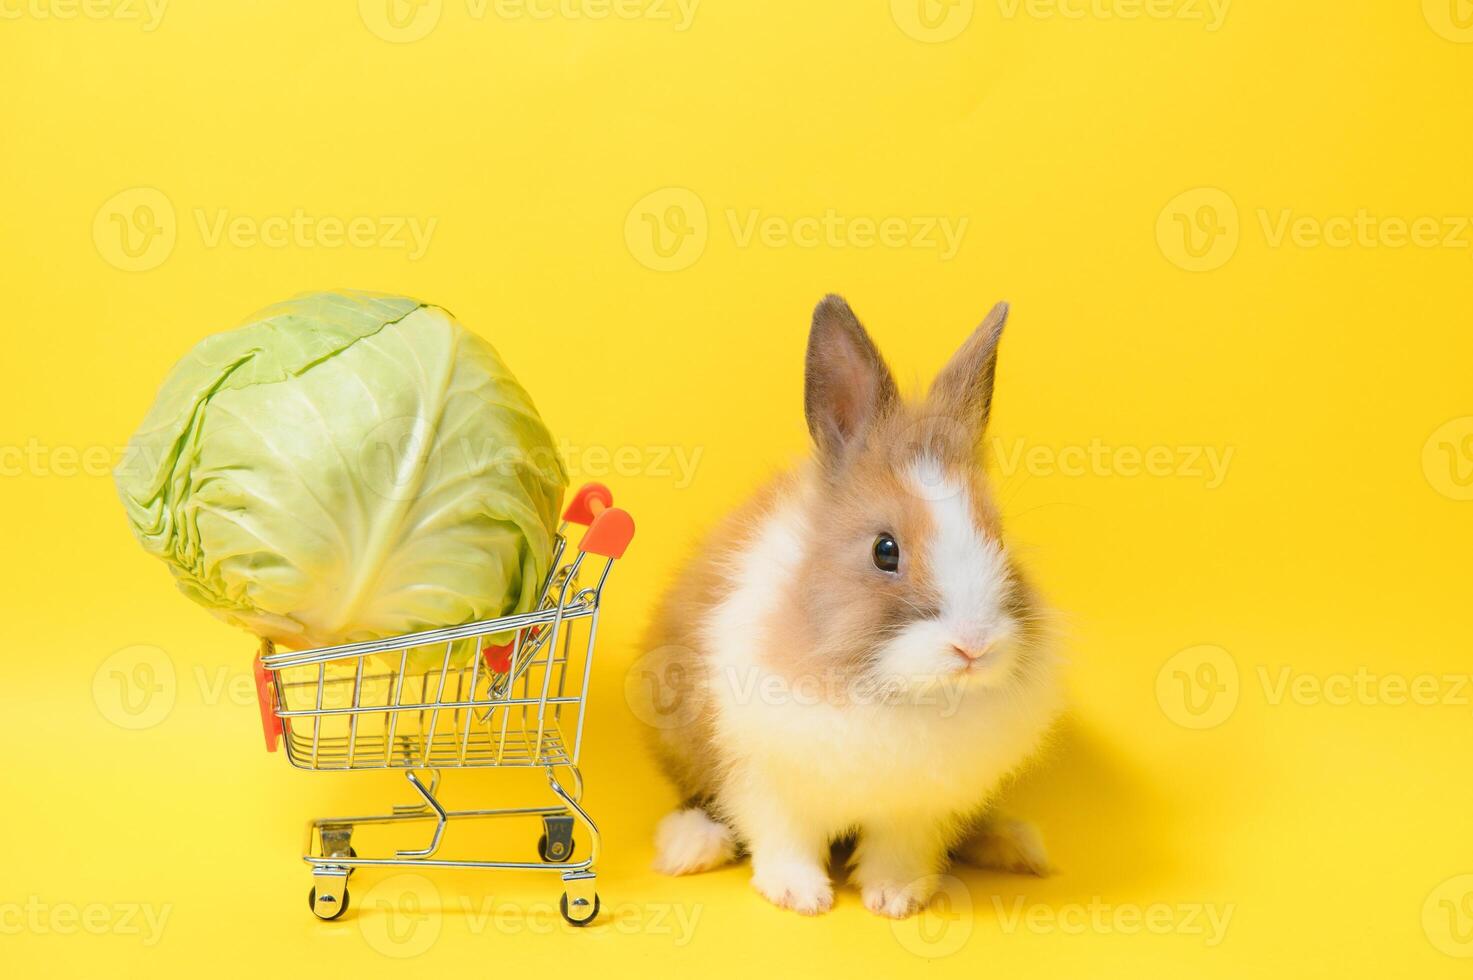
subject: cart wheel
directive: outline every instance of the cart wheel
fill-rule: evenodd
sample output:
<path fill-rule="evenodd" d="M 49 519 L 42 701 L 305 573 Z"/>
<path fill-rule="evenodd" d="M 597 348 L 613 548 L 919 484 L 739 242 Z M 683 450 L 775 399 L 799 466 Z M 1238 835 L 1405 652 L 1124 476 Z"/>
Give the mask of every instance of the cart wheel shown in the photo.
<path fill-rule="evenodd" d="M 337 920 L 347 911 L 350 901 L 349 891 L 345 888 L 342 890 L 341 901 L 328 911 L 320 910 L 317 900 L 317 890 L 315 884 L 309 892 L 309 907 L 318 918 L 327 921 Z"/>
<path fill-rule="evenodd" d="M 556 841 L 549 845 L 548 835 L 544 834 L 539 837 L 537 848 L 539 856 L 542 861 L 552 863 L 562 863 L 570 861 L 576 846 L 575 842 L 570 838 L 566 842 Z M 564 849 L 564 853 L 555 853 L 559 848 Z"/>
<path fill-rule="evenodd" d="M 592 922 L 600 912 L 600 902 L 597 892 L 593 894 L 591 904 L 586 900 L 581 899 L 576 902 L 574 909 L 570 911 L 568 895 L 565 891 L 560 900 L 560 909 L 565 920 L 575 927 L 583 927 Z M 575 917 L 575 914 L 583 917 Z"/>

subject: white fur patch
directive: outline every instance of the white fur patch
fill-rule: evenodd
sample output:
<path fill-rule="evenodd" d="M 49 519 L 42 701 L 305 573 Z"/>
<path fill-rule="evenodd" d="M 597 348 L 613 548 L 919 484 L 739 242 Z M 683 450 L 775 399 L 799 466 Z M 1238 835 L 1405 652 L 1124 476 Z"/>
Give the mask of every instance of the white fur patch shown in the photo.
<path fill-rule="evenodd" d="M 911 480 L 918 493 L 923 491 L 936 529 L 929 552 L 936 585 L 943 598 L 942 621 L 957 634 L 954 639 L 962 645 L 977 648 L 994 639 L 998 630 L 1004 627 L 1003 605 L 1008 587 L 1003 549 L 995 542 L 984 537 L 976 526 L 968 487 L 948 474 L 937 460 L 923 456 L 912 466 Z"/>
<path fill-rule="evenodd" d="M 670 813 L 660 821 L 656 831 L 656 858 L 653 867 L 659 872 L 674 876 L 698 873 L 716 868 L 733 860 L 736 854 L 736 845 L 732 831 L 727 825 L 711 818 L 703 809 L 688 808 Z"/>
<path fill-rule="evenodd" d="M 968 486 L 951 475 L 936 459 L 924 455 L 913 464 L 906 478 L 915 494 L 925 502 L 935 529 L 926 547 L 934 585 L 942 601 L 939 617 L 912 622 L 880 650 L 880 668 L 886 675 L 908 680 L 912 686 L 929 684 L 931 678 L 946 678 L 962 662 L 951 646 L 976 651 L 990 648 L 992 652 L 974 664 L 968 676 L 973 683 L 1001 682 L 1010 673 L 1012 657 L 1009 647 L 1017 628 L 1006 611 L 1009 583 L 1005 551 L 998 543 L 986 537 L 976 526 Z"/>

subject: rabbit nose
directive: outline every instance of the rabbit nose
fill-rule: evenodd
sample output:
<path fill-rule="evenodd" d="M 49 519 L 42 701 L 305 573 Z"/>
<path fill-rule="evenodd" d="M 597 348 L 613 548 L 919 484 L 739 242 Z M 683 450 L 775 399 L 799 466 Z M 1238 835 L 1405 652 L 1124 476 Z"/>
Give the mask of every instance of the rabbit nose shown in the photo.
<path fill-rule="evenodd" d="M 977 645 L 965 645 L 955 642 L 951 643 L 951 651 L 969 663 L 979 660 L 987 655 L 995 645 L 995 641 L 990 640 Z"/>

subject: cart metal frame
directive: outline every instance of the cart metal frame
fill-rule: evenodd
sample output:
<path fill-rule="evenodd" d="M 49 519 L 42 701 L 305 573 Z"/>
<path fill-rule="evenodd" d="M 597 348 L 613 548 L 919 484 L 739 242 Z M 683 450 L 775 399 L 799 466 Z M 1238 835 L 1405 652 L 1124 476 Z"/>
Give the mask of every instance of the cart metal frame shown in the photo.
<path fill-rule="evenodd" d="M 313 771 L 403 770 L 416 802 L 396 805 L 387 813 L 312 819 L 302 858 L 312 870 L 311 910 L 321 919 L 336 919 L 349 909 L 348 878 L 361 867 L 459 868 L 550 871 L 562 874 L 562 913 L 573 925 L 586 925 L 599 913 L 595 868 L 601 852 L 597 825 L 582 805 L 583 779 L 579 766 L 590 677 L 605 584 L 634 535 L 633 521 L 602 484 L 583 486 L 567 506 L 537 607 L 528 612 L 465 625 L 307 651 L 279 652 L 264 639 L 254 663 L 267 750 L 283 746 L 293 767 Z M 553 800 L 543 805 L 449 810 L 439 800 L 442 769 L 543 768 Z M 543 823 L 536 860 L 450 859 L 437 856 L 451 822 L 504 817 L 537 818 Z M 399 825 L 432 822 L 429 843 L 379 856 L 360 856 L 353 846 L 353 829 L 367 825 Z M 576 552 L 566 552 L 569 526 L 587 526 Z M 574 827 L 581 827 L 589 842 L 588 854 L 575 858 Z"/>

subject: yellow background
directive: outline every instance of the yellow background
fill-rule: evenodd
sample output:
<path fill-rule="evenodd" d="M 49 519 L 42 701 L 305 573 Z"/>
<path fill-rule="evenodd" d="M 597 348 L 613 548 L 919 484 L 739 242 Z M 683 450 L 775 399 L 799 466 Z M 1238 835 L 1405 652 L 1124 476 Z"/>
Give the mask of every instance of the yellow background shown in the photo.
<path fill-rule="evenodd" d="M 543 11 L 447 0 L 420 8 L 374 2 L 169 2 L 155 25 L 143 6 L 0 0 L 4 376 L 0 392 L 4 790 L 0 957 L 16 975 L 384 975 L 667 974 L 1238 976 L 1253 968 L 1305 976 L 1465 976 L 1473 950 L 1471 695 L 1467 612 L 1473 417 L 1473 232 L 1457 224 L 1473 211 L 1473 12 L 1464 0 L 1235 0 L 1218 23 L 1197 1 L 1072 3 L 702 0 L 688 25 L 586 0 Z M 603 451 L 633 446 L 647 463 L 605 477 L 641 527 L 612 584 L 585 757 L 590 807 L 605 829 L 604 925 L 573 933 L 550 916 L 557 880 L 533 875 L 359 873 L 348 918 L 321 924 L 306 909 L 307 870 L 296 858 L 306 817 L 403 800 L 402 780 L 300 773 L 262 751 L 254 701 L 239 689 L 253 644 L 185 601 L 132 539 L 101 465 L 129 436 L 170 364 L 200 338 L 296 291 L 337 285 L 407 293 L 441 303 L 500 347 L 585 475 L 599 475 Z M 1066 621 L 1073 713 L 1015 805 L 1043 827 L 1061 873 L 1043 881 L 962 870 L 941 913 L 894 928 L 842 891 L 835 912 L 811 922 L 770 908 L 747 887 L 745 867 L 674 881 L 649 872 L 652 824 L 675 801 L 645 756 L 623 688 L 652 599 L 698 531 L 804 447 L 800 363 L 810 306 L 827 290 L 846 293 L 904 379 L 927 379 L 996 299 L 1012 300 L 994 427 L 1004 446 L 1043 447 L 998 477 L 1013 536 Z M 222 212 L 251 226 L 295 214 L 436 222 L 422 257 L 390 242 L 333 245 L 327 232 L 279 247 L 207 234 Z M 864 219 L 967 219 L 954 257 L 921 241 L 864 246 Z M 143 663 L 174 679 L 132 731 L 114 682 Z M 1335 217 L 1436 218 L 1437 242 L 1397 246 L 1396 221 L 1342 241 Z M 836 242 L 808 247 L 783 235 L 831 212 L 849 222 Z M 661 446 L 701 456 L 689 485 L 652 462 Z M 1233 453 L 1220 486 L 1182 462 L 1201 449 Z M 518 783 L 480 773 L 446 778 L 482 800 Z M 693 232 L 670 258 L 654 252 L 650 219 Z M 160 231 L 136 257 L 122 252 L 118 218 Z M 1180 909 L 1233 910 L 1218 943 Z M 1063 473 L 1047 464 L 1095 443 L 1106 462 Z M 1133 474 L 1130 452 L 1173 451 L 1169 472 Z M 1422 674 L 1435 676 L 1432 704 L 1391 703 Z M 1360 672 L 1383 680 L 1341 704 L 1336 677 Z M 1157 902 L 1170 906 L 1164 936 L 1129 928 Z M 124 914 L 130 906 L 169 916 L 159 937 Z M 416 888 L 427 914 L 388 930 Z M 740 236 L 752 214 L 777 220 L 770 235 Z M 1275 697 L 1285 670 L 1303 689 Z"/>

